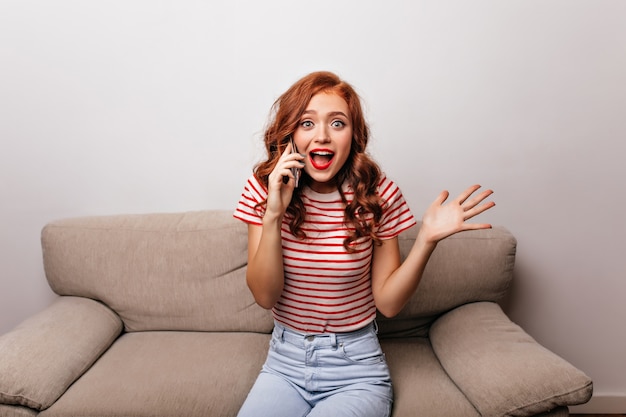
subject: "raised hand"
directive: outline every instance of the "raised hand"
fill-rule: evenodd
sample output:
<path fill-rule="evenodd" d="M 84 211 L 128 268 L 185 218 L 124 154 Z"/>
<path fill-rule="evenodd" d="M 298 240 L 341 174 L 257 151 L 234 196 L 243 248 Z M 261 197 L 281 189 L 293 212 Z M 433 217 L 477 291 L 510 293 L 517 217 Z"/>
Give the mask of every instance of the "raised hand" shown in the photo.
<path fill-rule="evenodd" d="M 491 224 L 481 223 L 466 223 L 466 221 L 487 210 L 495 206 L 495 202 L 484 202 L 484 200 L 492 194 L 493 190 L 486 190 L 475 195 L 473 194 L 481 188 L 480 184 L 469 187 L 456 198 L 447 203 L 445 203 L 449 196 L 448 191 L 443 191 L 433 203 L 429 207 L 424 214 L 420 231 L 421 236 L 426 242 L 435 243 L 453 234 L 464 231 L 491 228 Z"/>
<path fill-rule="evenodd" d="M 268 192 L 266 213 L 272 213 L 278 216 L 282 216 L 286 210 L 290 202 L 295 186 L 295 179 L 291 169 L 294 168 L 303 168 L 302 155 L 293 152 L 292 147 L 292 143 L 289 143 L 283 152 L 276 165 L 268 178 Z M 286 182 L 284 178 L 288 179 Z"/>

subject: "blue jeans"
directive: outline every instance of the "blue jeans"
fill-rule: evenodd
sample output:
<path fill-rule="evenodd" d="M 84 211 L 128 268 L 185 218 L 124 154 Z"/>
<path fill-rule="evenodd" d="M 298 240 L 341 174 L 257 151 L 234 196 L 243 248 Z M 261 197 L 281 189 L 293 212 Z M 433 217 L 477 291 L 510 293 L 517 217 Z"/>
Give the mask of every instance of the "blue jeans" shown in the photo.
<path fill-rule="evenodd" d="M 375 323 L 371 323 L 362 329 L 349 333 L 309 335 L 302 334 L 275 323 L 267 359 L 253 387 L 239 412 L 238 417 L 280 417 L 327 416 L 386 417 L 390 415 L 392 404 L 392 389 L 388 367 L 377 337 Z"/>

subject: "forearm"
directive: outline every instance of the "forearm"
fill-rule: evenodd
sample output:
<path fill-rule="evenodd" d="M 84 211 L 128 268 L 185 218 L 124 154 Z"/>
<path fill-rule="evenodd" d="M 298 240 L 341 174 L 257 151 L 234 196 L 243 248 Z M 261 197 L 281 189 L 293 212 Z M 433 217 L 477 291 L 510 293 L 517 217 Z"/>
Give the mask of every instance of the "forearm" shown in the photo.
<path fill-rule="evenodd" d="M 420 281 L 429 259 L 436 247 L 437 242 L 427 242 L 419 234 L 412 248 L 405 260 L 394 269 L 382 283 L 375 293 L 376 305 L 379 311 L 387 317 L 392 317 L 398 314 L 417 290 Z"/>
<path fill-rule="evenodd" d="M 255 230 L 254 233 L 260 233 L 255 252 L 250 254 L 248 264 L 246 276 L 247 284 L 253 295 L 257 303 L 264 308 L 269 309 L 273 307 L 282 293 L 284 282 L 284 275 L 281 230 L 281 219 L 267 218 L 263 218 L 263 224 L 260 229 Z"/>
<path fill-rule="evenodd" d="M 382 249 L 375 249 L 372 270 L 372 277 L 374 296 L 376 305 L 380 312 L 386 316 L 393 316 L 398 314 L 416 290 L 428 261 L 438 242 L 454 234 L 465 231 L 490 228 L 491 224 L 466 223 L 467 220 L 493 207 L 496 203 L 481 203 L 492 194 L 492 190 L 486 190 L 475 196 L 472 195 L 481 187 L 476 185 L 467 189 L 451 202 L 444 204 L 449 195 L 447 191 L 442 192 L 437 199 L 433 202 L 424 215 L 421 227 L 413 247 L 404 262 L 400 264 L 398 245 L 382 245 Z"/>

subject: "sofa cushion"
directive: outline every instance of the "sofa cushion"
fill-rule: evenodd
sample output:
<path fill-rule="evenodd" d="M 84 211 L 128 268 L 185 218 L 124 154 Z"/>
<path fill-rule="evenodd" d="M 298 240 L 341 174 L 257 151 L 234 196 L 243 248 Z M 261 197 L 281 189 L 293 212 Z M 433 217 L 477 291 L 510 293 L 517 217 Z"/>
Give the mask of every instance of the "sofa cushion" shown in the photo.
<path fill-rule="evenodd" d="M 394 339 L 381 341 L 381 345 L 385 354 L 390 370 L 394 392 L 394 400 L 393 417 L 413 417 L 417 416 L 440 417 L 478 417 L 479 415 L 472 405 L 445 372 L 432 350 L 429 340 L 425 338 L 408 338 L 406 339 Z"/>
<path fill-rule="evenodd" d="M 127 331 L 168 330 L 213 331 L 253 331 L 269 333 L 273 326 L 271 315 L 256 304 L 246 285 L 245 278 L 247 259 L 247 230 L 245 224 L 232 218 L 232 211 L 201 211 L 184 213 L 125 215 L 80 218 L 61 220 L 49 224 L 43 229 L 42 238 L 45 272 L 51 288 L 59 294 L 81 296 L 100 300 L 120 315 Z"/>
<path fill-rule="evenodd" d="M 40 414 L 41 417 L 67 416 L 118 416 L 131 417 L 160 415 L 169 416 L 203 417 L 208 416 L 235 416 L 262 367 L 268 349 L 269 335 L 256 333 L 180 332 L 136 332 L 124 334 L 114 344 L 55 404 Z"/>
<path fill-rule="evenodd" d="M 24 321 L 12 331 L 0 337 L 0 403 L 19 405 L 39 410 L 49 407 L 111 344 L 120 333 L 122 329 L 121 321 L 112 311 L 102 304 L 92 300 L 73 297 L 61 297 L 46 309 Z M 15 415 L 25 414 L 26 410 L 22 410 Z"/>
<path fill-rule="evenodd" d="M 589 377 L 560 357 L 539 344 L 519 326 L 511 322 L 495 302 L 478 302 L 462 306 L 444 315 L 432 325 L 430 335 L 434 351 L 446 371 L 482 415 L 491 416 L 532 416 L 565 406 L 586 403 L 592 395 L 592 382 Z"/>

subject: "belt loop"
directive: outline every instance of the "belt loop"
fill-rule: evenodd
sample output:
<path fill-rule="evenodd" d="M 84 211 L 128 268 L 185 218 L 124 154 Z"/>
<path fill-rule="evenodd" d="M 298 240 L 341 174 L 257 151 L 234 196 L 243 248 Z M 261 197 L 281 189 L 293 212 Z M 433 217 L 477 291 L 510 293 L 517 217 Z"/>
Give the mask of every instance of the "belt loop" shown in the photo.
<path fill-rule="evenodd" d="M 330 339 L 331 345 L 334 349 L 335 348 L 337 347 L 337 338 L 335 333 L 331 333 L 330 335 Z"/>
<path fill-rule="evenodd" d="M 377 335 L 378 333 L 378 325 L 376 320 L 375 320 L 371 323 L 373 323 L 373 329 L 375 334 Z"/>
<path fill-rule="evenodd" d="M 284 342 L 284 334 L 285 330 L 284 326 L 277 324 L 275 326 L 277 330 L 277 336 L 281 342 L 281 343 Z"/>

